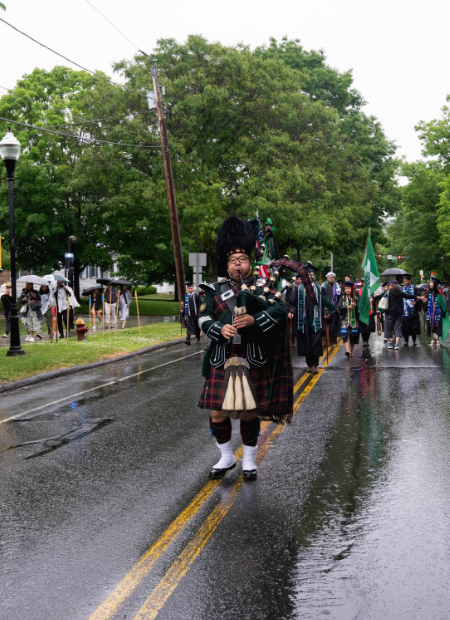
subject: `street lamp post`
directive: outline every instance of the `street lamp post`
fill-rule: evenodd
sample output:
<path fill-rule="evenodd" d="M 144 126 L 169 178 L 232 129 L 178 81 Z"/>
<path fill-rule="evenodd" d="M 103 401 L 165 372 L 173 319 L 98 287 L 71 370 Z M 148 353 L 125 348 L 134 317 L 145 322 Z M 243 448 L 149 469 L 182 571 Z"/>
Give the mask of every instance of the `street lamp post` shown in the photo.
<path fill-rule="evenodd" d="M 25 355 L 21 346 L 19 328 L 19 318 L 17 302 L 16 277 L 15 252 L 15 235 L 14 212 L 14 174 L 16 163 L 20 155 L 21 145 L 9 128 L 9 130 L 0 142 L 0 155 L 4 162 L 7 170 L 9 206 L 10 240 L 11 279 L 12 289 L 12 301 L 10 309 L 11 333 L 10 340 L 10 347 L 7 352 L 7 356 Z"/>

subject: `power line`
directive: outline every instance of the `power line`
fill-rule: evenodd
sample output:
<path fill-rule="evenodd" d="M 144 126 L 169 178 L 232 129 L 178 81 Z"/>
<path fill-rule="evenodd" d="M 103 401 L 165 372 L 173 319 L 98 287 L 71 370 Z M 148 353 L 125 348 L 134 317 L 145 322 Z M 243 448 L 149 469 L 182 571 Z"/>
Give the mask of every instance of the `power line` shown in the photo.
<path fill-rule="evenodd" d="M 132 90 L 127 88 L 121 84 L 113 82 L 106 77 L 99 74 L 86 68 L 56 51 L 44 44 L 38 41 L 29 35 L 20 30 L 2 18 L 0 18 L 0 22 L 1 21 L 13 29 L 37 44 L 81 69 L 91 74 L 96 77 L 100 78 L 117 87 L 119 87 L 126 91 L 134 93 L 146 98 L 146 94 L 141 92 Z"/>
<path fill-rule="evenodd" d="M 114 29 L 134 47 L 139 51 L 138 46 L 134 43 L 123 33 L 102 13 L 101 14 L 100 10 L 95 7 L 90 0 L 86 0 L 86 2 L 104 18 Z"/>
<path fill-rule="evenodd" d="M 0 88 L 8 92 L 12 89 L 10 89 L 6 88 L 0 85 Z"/>
<path fill-rule="evenodd" d="M 11 119 L 0 117 L 0 120 L 3 121 L 35 130 L 53 134 L 78 140 L 86 142 L 104 143 L 110 145 L 115 145 L 123 147 L 146 148 L 146 149 L 161 148 L 161 146 L 146 145 L 140 144 L 129 144 L 109 141 L 107 140 L 101 140 L 93 138 L 85 138 L 81 136 L 59 132 L 47 129 L 37 126 L 19 122 Z"/>

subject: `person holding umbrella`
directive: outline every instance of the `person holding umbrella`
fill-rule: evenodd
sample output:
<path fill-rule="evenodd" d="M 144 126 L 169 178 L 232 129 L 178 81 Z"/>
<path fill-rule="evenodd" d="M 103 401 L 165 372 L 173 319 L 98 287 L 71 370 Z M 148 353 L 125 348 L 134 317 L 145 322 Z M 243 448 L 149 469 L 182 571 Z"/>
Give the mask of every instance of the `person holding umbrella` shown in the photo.
<path fill-rule="evenodd" d="M 71 296 L 71 292 L 62 280 L 57 280 L 56 298 L 57 308 L 57 321 L 59 334 L 60 338 L 64 338 L 63 321 L 66 327 L 66 331 L 70 331 L 70 327 L 67 323 L 67 298 Z"/>
<path fill-rule="evenodd" d="M 20 297 L 20 302 L 22 305 L 20 312 L 24 328 L 27 332 L 27 337 L 25 338 L 25 342 L 35 342 L 35 333 L 40 333 L 42 328 L 41 327 L 42 315 L 41 308 L 42 306 L 40 294 L 34 289 L 32 281 L 26 281 L 25 288 L 23 288 Z M 29 276 L 31 280 L 32 276 Z"/>
<path fill-rule="evenodd" d="M 5 331 L 3 338 L 7 338 L 10 332 L 11 327 L 11 323 L 9 317 L 12 300 L 11 289 L 11 282 L 6 282 L 5 287 L 5 293 L 1 297 L 1 301 L 3 305 L 3 310 L 6 322 L 6 326 Z"/>
<path fill-rule="evenodd" d="M 123 330 L 126 326 L 126 321 L 129 315 L 129 311 L 132 299 L 131 294 L 127 287 L 132 284 L 124 281 L 116 281 L 116 284 L 120 284 L 119 309 L 119 319 L 122 323 L 121 327 Z"/>
<path fill-rule="evenodd" d="M 114 282 L 109 281 L 107 285 L 107 289 L 105 295 L 105 322 L 106 326 L 109 326 L 111 321 L 111 326 L 114 327 L 116 322 L 116 311 L 117 295 L 117 291 L 114 287 Z"/>

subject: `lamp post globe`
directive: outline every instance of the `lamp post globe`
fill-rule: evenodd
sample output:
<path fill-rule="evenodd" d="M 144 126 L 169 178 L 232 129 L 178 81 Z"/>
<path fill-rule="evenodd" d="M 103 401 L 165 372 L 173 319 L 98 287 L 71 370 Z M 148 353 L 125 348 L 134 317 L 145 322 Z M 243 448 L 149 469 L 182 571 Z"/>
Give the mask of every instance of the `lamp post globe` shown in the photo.
<path fill-rule="evenodd" d="M 20 143 L 15 137 L 9 128 L 6 134 L 0 142 L 0 156 L 3 160 L 7 170 L 8 188 L 9 210 L 10 238 L 11 268 L 11 291 L 12 299 L 9 316 L 11 325 L 10 347 L 7 353 L 7 356 L 25 355 L 23 349 L 21 348 L 19 326 L 19 317 L 17 303 L 15 252 L 15 236 L 14 213 L 14 173 L 15 167 L 20 155 L 21 149 Z"/>
<path fill-rule="evenodd" d="M 21 146 L 20 143 L 9 128 L 7 132 L 0 142 L 0 156 L 5 162 L 10 161 L 17 162 L 19 158 L 21 150 Z"/>

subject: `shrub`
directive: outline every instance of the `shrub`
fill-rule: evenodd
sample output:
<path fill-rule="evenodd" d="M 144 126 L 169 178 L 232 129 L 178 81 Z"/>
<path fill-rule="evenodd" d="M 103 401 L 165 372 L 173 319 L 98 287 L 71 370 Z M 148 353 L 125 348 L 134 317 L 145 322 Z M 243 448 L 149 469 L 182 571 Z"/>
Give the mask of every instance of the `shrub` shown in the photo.
<path fill-rule="evenodd" d="M 133 289 L 133 295 L 135 290 L 137 292 L 137 296 L 141 296 L 145 295 L 156 294 L 157 290 L 155 286 L 138 286 Z"/>

